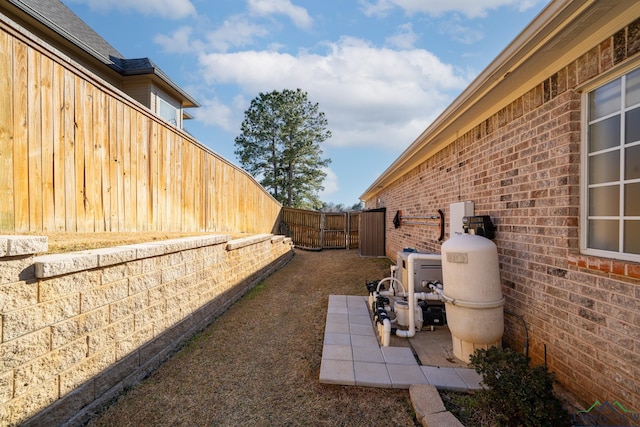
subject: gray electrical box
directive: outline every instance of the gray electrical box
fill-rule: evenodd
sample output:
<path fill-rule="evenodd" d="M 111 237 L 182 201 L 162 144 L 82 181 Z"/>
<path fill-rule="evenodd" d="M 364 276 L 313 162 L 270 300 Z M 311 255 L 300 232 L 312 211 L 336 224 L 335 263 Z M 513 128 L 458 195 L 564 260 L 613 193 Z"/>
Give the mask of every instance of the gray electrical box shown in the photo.
<path fill-rule="evenodd" d="M 449 232 L 450 238 L 458 234 L 462 234 L 466 231 L 463 228 L 463 218 L 475 215 L 474 214 L 474 201 L 463 201 L 463 202 L 450 203 L 450 212 L 449 216 L 450 224 L 449 223 L 450 228 Z"/>

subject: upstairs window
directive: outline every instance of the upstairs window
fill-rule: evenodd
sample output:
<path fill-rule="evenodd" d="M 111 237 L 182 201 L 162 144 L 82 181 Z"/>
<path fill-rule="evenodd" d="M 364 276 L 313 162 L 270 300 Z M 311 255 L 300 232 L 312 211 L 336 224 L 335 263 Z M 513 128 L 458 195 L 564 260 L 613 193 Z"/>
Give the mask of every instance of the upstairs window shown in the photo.
<path fill-rule="evenodd" d="M 174 126 L 179 127 L 182 125 L 180 118 L 181 111 L 180 104 L 159 90 L 155 89 L 153 92 L 155 103 L 154 108 L 157 115 Z"/>
<path fill-rule="evenodd" d="M 165 120 L 169 122 L 175 126 L 177 126 L 177 116 L 178 112 L 176 108 L 172 105 L 160 97 L 157 98 L 158 108 L 158 115 Z"/>
<path fill-rule="evenodd" d="M 582 249 L 584 253 L 633 261 L 640 261 L 640 68 L 639 68 L 601 86 L 586 94 L 586 130 L 584 163 L 583 196 Z"/>

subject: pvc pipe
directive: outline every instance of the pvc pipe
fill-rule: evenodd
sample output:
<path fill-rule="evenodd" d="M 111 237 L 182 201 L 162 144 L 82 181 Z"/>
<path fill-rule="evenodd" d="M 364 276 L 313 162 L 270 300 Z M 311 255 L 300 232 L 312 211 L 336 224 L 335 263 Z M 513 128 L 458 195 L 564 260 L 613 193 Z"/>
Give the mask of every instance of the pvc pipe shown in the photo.
<path fill-rule="evenodd" d="M 437 293 L 433 292 L 431 293 L 427 293 L 421 292 L 423 293 L 414 293 L 415 298 L 418 300 L 438 300 L 438 301 L 442 300 L 441 296 Z"/>
<path fill-rule="evenodd" d="M 384 319 L 383 324 L 383 332 L 381 336 L 382 344 L 385 348 L 386 347 L 390 345 L 390 343 L 391 323 L 389 319 Z"/>
<path fill-rule="evenodd" d="M 431 254 L 411 253 L 407 258 L 407 267 L 409 272 L 408 277 L 408 293 L 409 317 L 409 326 L 408 330 L 396 330 L 396 336 L 401 337 L 410 338 L 414 336 L 416 332 L 415 327 L 415 308 L 416 304 L 415 299 L 415 280 L 413 272 L 414 270 L 414 260 L 441 260 L 442 258 L 440 254 Z"/>
<path fill-rule="evenodd" d="M 374 294 L 385 296 L 395 296 L 397 292 L 393 291 L 379 291 L 380 287 L 386 280 L 391 282 L 390 289 L 395 282 L 399 283 L 403 290 L 402 294 L 404 294 L 404 288 L 401 281 L 396 278 L 392 276 L 380 280 L 378 284 L 374 293 L 369 293 L 368 303 L 371 308 L 376 295 Z"/>
<path fill-rule="evenodd" d="M 390 281 L 391 282 L 390 286 L 390 290 L 394 282 L 396 282 L 399 283 L 402 288 L 403 294 L 405 291 L 404 286 L 403 286 L 401 281 L 394 277 L 388 277 L 379 281 L 378 285 L 375 291 L 381 294 L 383 294 L 379 291 L 381 284 L 382 284 L 386 281 Z M 392 294 L 395 295 L 395 294 L 396 293 Z"/>
<path fill-rule="evenodd" d="M 390 268 L 390 276 L 394 278 L 397 278 L 397 273 L 399 270 L 400 269 L 399 266 L 395 265 L 391 265 Z"/>

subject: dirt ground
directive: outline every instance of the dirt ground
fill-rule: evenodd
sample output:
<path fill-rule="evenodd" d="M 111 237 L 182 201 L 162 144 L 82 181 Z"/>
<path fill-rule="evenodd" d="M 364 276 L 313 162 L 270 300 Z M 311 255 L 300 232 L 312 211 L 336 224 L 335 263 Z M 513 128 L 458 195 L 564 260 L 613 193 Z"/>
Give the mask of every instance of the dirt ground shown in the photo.
<path fill-rule="evenodd" d="M 141 383 L 121 396 L 99 416 L 90 421 L 89 426 L 377 426 L 417 426 L 407 391 L 319 384 L 319 374 L 328 299 L 329 294 L 352 295 L 366 295 L 365 281 L 387 277 L 389 261 L 385 259 L 359 258 L 357 251 L 335 250 L 312 252 L 296 250 L 296 255 L 284 268 L 272 275 L 220 317 L 201 334 L 195 337 L 177 354 Z"/>

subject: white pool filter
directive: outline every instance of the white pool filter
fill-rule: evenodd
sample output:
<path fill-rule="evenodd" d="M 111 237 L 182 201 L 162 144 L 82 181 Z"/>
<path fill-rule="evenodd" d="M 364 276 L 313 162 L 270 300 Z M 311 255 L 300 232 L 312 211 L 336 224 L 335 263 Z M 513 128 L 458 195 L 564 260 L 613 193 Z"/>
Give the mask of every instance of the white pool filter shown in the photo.
<path fill-rule="evenodd" d="M 497 249 L 495 244 L 485 237 L 467 234 L 461 234 L 451 238 L 442 245 L 442 267 L 447 320 L 452 337 L 454 356 L 468 364 L 471 355 L 478 349 L 484 349 L 494 346 L 500 347 L 504 329 L 503 307 L 505 302 L 501 287 Z"/>

